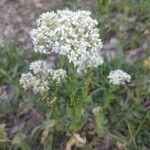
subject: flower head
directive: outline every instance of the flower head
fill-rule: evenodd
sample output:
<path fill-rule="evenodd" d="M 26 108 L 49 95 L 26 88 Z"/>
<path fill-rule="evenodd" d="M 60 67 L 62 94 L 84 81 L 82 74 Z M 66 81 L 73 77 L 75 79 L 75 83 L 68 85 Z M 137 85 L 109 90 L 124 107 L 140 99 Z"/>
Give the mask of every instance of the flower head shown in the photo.
<path fill-rule="evenodd" d="M 59 10 L 56 12 L 51 12 L 43 13 L 37 21 L 38 28 L 32 30 L 31 35 L 31 36 L 33 40 L 33 44 L 36 52 L 44 53 L 48 54 L 52 52 L 54 52 L 60 55 L 63 55 L 67 57 L 70 63 L 73 63 L 76 68 L 80 71 L 81 70 L 86 70 L 87 68 L 91 68 L 96 67 L 102 64 L 103 62 L 103 58 L 101 54 L 102 42 L 99 36 L 99 31 L 97 27 L 98 22 L 94 19 L 91 17 L 91 13 L 88 11 L 76 11 L 76 12 L 68 10 Z"/>
<path fill-rule="evenodd" d="M 35 83 L 35 79 L 32 73 L 30 72 L 26 73 L 24 73 L 22 74 L 20 79 L 20 83 L 25 90 L 27 90 L 31 88 L 33 84 L 34 81 Z"/>
<path fill-rule="evenodd" d="M 45 75 L 48 74 L 48 70 L 51 68 L 50 63 L 49 65 L 46 61 L 40 60 L 36 61 L 35 61 L 31 63 L 29 68 L 31 69 L 29 70 L 32 70 L 34 74 L 38 74 L 41 73 Z"/>
<path fill-rule="evenodd" d="M 61 80 L 62 79 L 66 77 L 66 71 L 62 69 L 60 69 L 56 70 L 52 69 L 50 65 L 45 62 L 47 61 L 40 60 L 38 61 L 32 62 L 30 65 L 30 70 L 32 71 L 25 74 L 26 73 L 23 73 L 20 79 L 20 83 L 25 90 L 27 90 L 32 89 L 35 94 L 46 92 L 50 89 L 50 84 L 51 82 L 55 82 L 59 83 Z"/>
<path fill-rule="evenodd" d="M 52 80 L 57 82 L 57 83 L 61 81 L 61 79 L 65 78 L 66 76 L 66 70 L 62 69 L 59 69 L 55 70 L 51 69 L 49 72 L 52 78 Z"/>
<path fill-rule="evenodd" d="M 115 85 L 118 85 L 125 84 L 125 82 L 130 82 L 131 78 L 131 76 L 125 72 L 121 70 L 117 69 L 119 70 L 112 71 L 108 74 L 110 75 L 106 77 L 109 79 L 109 83 L 111 83 Z"/>
<path fill-rule="evenodd" d="M 35 94 L 40 93 L 47 92 L 49 89 L 49 83 L 46 77 L 45 79 L 45 76 L 37 76 L 33 74 L 30 72 L 26 73 L 26 74 L 24 73 L 22 74 L 20 79 L 20 83 L 25 90 L 27 90 L 32 89 Z"/>

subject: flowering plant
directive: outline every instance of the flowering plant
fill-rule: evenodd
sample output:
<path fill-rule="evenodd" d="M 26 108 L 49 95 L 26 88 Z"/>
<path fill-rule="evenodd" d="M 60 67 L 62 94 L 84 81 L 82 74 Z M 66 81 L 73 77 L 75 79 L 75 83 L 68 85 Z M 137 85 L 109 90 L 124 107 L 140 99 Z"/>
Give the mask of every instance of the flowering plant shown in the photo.
<path fill-rule="evenodd" d="M 37 28 L 33 29 L 31 33 L 31 36 L 33 40 L 34 50 L 36 53 L 40 53 L 48 55 L 54 53 L 58 55 L 58 59 L 57 63 L 53 67 L 45 60 L 39 60 L 30 64 L 30 72 L 22 74 L 20 81 L 20 83 L 25 90 L 31 89 L 37 95 L 38 95 L 43 102 L 48 104 L 50 115 L 50 119 L 56 120 L 56 122 L 60 122 L 60 124 L 55 123 L 59 130 L 59 126 L 61 125 L 63 129 L 70 134 L 74 134 L 85 125 L 89 116 L 88 107 L 89 104 L 92 100 L 91 95 L 92 97 L 93 83 L 95 74 L 95 70 L 104 62 L 101 49 L 103 44 L 100 38 L 99 31 L 97 27 L 98 23 L 95 19 L 93 19 L 89 11 L 78 11 L 74 12 L 69 10 L 57 10 L 59 11 L 43 13 L 37 21 Z M 131 76 L 121 70 L 117 70 L 110 73 L 108 77 L 110 84 L 118 85 L 125 84 L 126 81 L 130 83 Z M 99 117 L 99 113 L 102 113 L 101 109 L 96 109 L 101 107 L 97 106 L 93 110 L 94 117 Z M 95 119 L 97 120 L 99 125 L 99 119 Z"/>

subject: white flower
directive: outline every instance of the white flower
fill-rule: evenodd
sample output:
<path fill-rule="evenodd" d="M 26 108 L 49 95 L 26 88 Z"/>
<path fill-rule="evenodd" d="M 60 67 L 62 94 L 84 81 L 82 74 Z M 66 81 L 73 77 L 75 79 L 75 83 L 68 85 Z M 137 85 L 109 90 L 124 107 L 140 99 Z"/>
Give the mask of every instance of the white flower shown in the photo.
<path fill-rule="evenodd" d="M 44 77 L 46 76 L 35 76 L 35 82 L 33 84 L 33 92 L 36 94 L 46 92 L 50 89 L 49 82 L 47 78 Z"/>
<path fill-rule="evenodd" d="M 34 81 L 35 83 L 35 79 L 32 73 L 30 72 L 26 73 L 27 74 L 24 73 L 22 74 L 20 80 L 20 85 L 22 85 L 22 87 L 26 90 L 30 89 L 32 87 L 33 83 Z"/>
<path fill-rule="evenodd" d="M 39 60 L 31 63 L 29 68 L 31 69 L 29 70 L 32 70 L 34 74 L 41 74 L 48 75 L 48 71 L 51 67 L 51 65 L 47 63 L 48 62 L 41 60 Z"/>
<path fill-rule="evenodd" d="M 52 80 L 59 82 L 60 82 L 60 80 L 66 77 L 66 70 L 62 69 L 57 69 L 59 70 L 52 70 L 48 73 L 50 73 L 52 77 Z"/>
<path fill-rule="evenodd" d="M 84 10 L 73 12 L 75 11 L 65 10 L 59 10 L 56 12 L 51 12 L 43 13 L 40 17 L 37 22 L 38 27 L 37 28 L 32 30 L 31 35 L 33 42 L 35 52 L 37 52 L 49 54 L 52 52 L 54 52 L 60 55 L 63 55 L 67 57 L 70 63 L 73 63 L 76 68 L 80 71 L 85 70 L 88 68 L 94 68 L 102 64 L 103 64 L 103 58 L 101 52 L 102 45 L 103 45 L 101 40 L 99 37 L 99 31 L 97 27 L 98 22 L 94 19 L 91 17 L 91 13 L 88 11 L 84 11 Z"/>
<path fill-rule="evenodd" d="M 66 71 L 62 69 L 55 70 L 50 67 L 46 62 L 47 61 L 40 60 L 38 61 L 32 62 L 30 65 L 30 70 L 33 72 L 23 73 L 20 79 L 20 83 L 25 90 L 27 90 L 32 89 L 35 94 L 40 94 L 44 92 L 48 92 L 49 88 L 50 90 L 51 82 L 55 82 L 58 83 L 63 79 L 66 77 Z"/>
<path fill-rule="evenodd" d="M 47 92 L 49 89 L 49 85 L 48 80 L 44 77 L 36 76 L 34 75 L 30 72 L 26 73 L 26 74 L 24 73 L 22 74 L 20 79 L 20 83 L 25 90 L 27 90 L 32 89 L 35 94 L 40 93 Z"/>
<path fill-rule="evenodd" d="M 109 83 L 111 83 L 115 85 L 118 85 L 125 84 L 125 82 L 130 82 L 131 78 L 131 76 L 125 72 L 121 70 L 117 69 L 119 70 L 112 71 L 108 74 L 110 75 L 106 77 L 109 79 Z"/>

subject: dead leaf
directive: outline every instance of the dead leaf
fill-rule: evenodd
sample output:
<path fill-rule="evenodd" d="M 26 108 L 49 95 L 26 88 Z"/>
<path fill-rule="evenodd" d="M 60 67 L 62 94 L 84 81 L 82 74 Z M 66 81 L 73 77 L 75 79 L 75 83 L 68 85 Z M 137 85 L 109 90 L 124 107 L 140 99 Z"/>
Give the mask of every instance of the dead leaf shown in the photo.
<path fill-rule="evenodd" d="M 0 124 L 0 143 L 6 143 L 11 142 L 7 137 L 7 135 L 5 131 L 5 128 L 6 124 Z"/>
<path fill-rule="evenodd" d="M 86 144 L 86 138 L 85 137 L 83 138 L 78 134 L 77 133 L 73 135 L 69 140 L 66 145 L 66 150 L 71 150 L 74 145 L 77 147 L 83 147 L 84 144 Z"/>
<path fill-rule="evenodd" d="M 51 120 L 47 123 L 49 124 L 44 125 L 46 126 L 42 131 L 40 135 L 41 137 L 40 143 L 44 143 L 48 137 L 49 132 L 52 127 L 54 127 L 55 123 L 55 121 L 53 120 Z"/>
<path fill-rule="evenodd" d="M 41 138 L 40 143 L 44 143 L 45 142 L 47 138 L 49 133 L 49 129 L 47 128 L 43 130 L 41 134 Z"/>
<path fill-rule="evenodd" d="M 13 138 L 12 143 L 14 145 L 20 145 L 21 143 L 21 138 L 17 135 Z"/>

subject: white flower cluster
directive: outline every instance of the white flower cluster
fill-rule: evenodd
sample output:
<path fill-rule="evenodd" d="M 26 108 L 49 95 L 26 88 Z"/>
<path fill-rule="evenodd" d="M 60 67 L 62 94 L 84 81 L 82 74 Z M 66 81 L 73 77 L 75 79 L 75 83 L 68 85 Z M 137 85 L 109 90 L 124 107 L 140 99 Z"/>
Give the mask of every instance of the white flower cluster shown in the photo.
<path fill-rule="evenodd" d="M 49 71 L 50 67 L 47 62 L 46 64 L 46 61 L 40 60 L 39 60 L 38 61 L 32 62 L 29 67 L 30 71 L 31 69 L 35 75 L 38 74 L 42 74 L 46 76 L 47 74 L 48 76 L 48 69 Z"/>
<path fill-rule="evenodd" d="M 33 85 L 34 79 L 35 81 L 35 78 L 31 72 L 27 72 L 29 73 L 24 73 L 22 74 L 20 79 L 20 83 L 25 90 L 26 90 L 30 89 Z"/>
<path fill-rule="evenodd" d="M 108 74 L 110 75 L 106 77 L 109 79 L 109 83 L 111 83 L 115 85 L 118 85 L 125 84 L 125 82 L 130 82 L 131 78 L 131 76 L 125 72 L 121 70 L 117 69 L 119 70 L 112 71 Z"/>
<path fill-rule="evenodd" d="M 40 60 L 38 61 L 33 62 L 30 64 L 30 68 L 31 72 L 26 73 L 22 74 L 21 78 L 20 79 L 20 83 L 25 90 L 32 89 L 35 94 L 40 93 L 47 92 L 49 90 L 50 86 L 50 82 L 53 81 L 60 82 L 61 79 L 66 77 L 66 71 L 62 69 L 54 70 L 51 68 L 50 67 L 45 61 Z"/>
<path fill-rule="evenodd" d="M 66 70 L 59 68 L 61 69 L 53 70 L 54 69 L 49 70 L 49 74 L 51 75 L 52 80 L 57 82 L 58 84 L 61 80 L 62 79 L 66 77 Z"/>
<path fill-rule="evenodd" d="M 96 20 L 91 17 L 91 13 L 88 11 L 83 11 L 85 10 L 75 12 L 68 10 L 59 10 L 56 12 L 51 12 L 43 13 L 37 21 L 37 23 L 38 27 L 32 30 L 31 35 L 31 36 L 33 40 L 34 47 L 35 52 L 37 52 L 49 54 L 52 52 L 54 52 L 58 54 L 63 55 L 67 57 L 70 63 L 73 63 L 75 67 L 77 67 L 78 71 L 85 70 L 88 68 L 91 68 L 96 67 L 102 64 L 103 64 L 103 58 L 101 52 L 102 45 L 103 45 L 101 40 L 99 36 L 99 31 L 97 27 L 96 27 L 98 23 Z"/>

